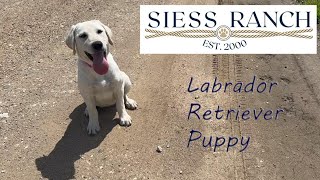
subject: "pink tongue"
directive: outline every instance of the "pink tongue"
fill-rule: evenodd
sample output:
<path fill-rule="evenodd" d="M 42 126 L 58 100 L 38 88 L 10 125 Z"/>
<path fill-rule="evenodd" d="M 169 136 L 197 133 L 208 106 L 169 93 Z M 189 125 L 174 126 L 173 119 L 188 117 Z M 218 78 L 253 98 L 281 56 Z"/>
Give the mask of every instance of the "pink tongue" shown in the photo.
<path fill-rule="evenodd" d="M 96 53 L 92 55 L 93 57 L 93 67 L 94 71 L 100 75 L 106 74 L 108 71 L 109 66 L 107 60 L 104 56 L 104 53 L 103 52 L 100 52 Z"/>

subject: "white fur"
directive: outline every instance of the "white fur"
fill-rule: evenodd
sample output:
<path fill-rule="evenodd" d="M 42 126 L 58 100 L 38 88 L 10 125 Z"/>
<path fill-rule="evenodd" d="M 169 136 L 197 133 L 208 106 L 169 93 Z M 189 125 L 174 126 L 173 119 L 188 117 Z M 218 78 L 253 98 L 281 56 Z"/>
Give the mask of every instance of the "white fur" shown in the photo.
<path fill-rule="evenodd" d="M 98 118 L 98 114 L 96 106 L 103 107 L 110 106 L 116 104 L 116 108 L 118 112 L 120 120 L 120 125 L 127 126 L 131 126 L 131 118 L 128 114 L 125 107 L 132 109 L 137 109 L 137 104 L 133 99 L 128 98 L 127 94 L 131 87 L 131 83 L 129 77 L 123 72 L 119 68 L 109 50 L 109 44 L 113 45 L 112 37 L 112 33 L 110 29 L 99 21 L 94 20 L 80 23 L 71 27 L 66 39 L 66 43 L 78 56 L 78 87 L 86 105 L 85 115 L 89 116 L 89 121 L 87 129 L 89 134 L 96 134 L 100 129 Z M 109 69 L 107 73 L 103 75 L 97 74 L 90 65 L 92 66 L 92 62 L 84 52 L 93 53 L 95 52 L 91 45 L 96 41 L 101 41 L 106 52 L 109 65 Z M 87 38 L 82 38 L 78 36 L 84 33 L 87 33 Z M 103 30 L 103 33 L 98 34 L 96 30 Z"/>

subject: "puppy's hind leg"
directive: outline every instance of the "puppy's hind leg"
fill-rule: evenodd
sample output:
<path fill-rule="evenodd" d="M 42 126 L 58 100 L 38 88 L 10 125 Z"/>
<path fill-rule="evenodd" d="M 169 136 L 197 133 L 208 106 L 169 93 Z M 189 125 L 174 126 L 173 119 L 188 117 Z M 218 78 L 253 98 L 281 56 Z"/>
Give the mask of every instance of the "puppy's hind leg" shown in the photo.
<path fill-rule="evenodd" d="M 123 72 L 122 73 L 124 80 L 125 85 L 124 86 L 124 99 L 126 108 L 130 110 L 134 110 L 137 109 L 137 104 L 135 100 L 129 98 L 127 94 L 128 94 L 131 88 L 132 84 L 128 76 Z"/>

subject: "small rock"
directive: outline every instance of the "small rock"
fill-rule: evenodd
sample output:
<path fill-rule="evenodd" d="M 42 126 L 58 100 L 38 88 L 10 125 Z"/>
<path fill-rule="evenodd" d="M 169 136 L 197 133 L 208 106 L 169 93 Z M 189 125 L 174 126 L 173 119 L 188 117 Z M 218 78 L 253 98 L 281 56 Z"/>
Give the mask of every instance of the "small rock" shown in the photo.
<path fill-rule="evenodd" d="M 179 174 L 182 174 L 182 171 L 179 171 Z"/>
<path fill-rule="evenodd" d="M 161 147 L 159 146 L 158 145 L 156 150 L 159 154 L 160 153 L 163 151 Z"/>
<path fill-rule="evenodd" d="M 0 116 L 0 118 L 8 118 L 9 117 L 8 113 L 1 113 Z"/>
<path fill-rule="evenodd" d="M 5 170 L 1 170 L 1 173 L 5 173 L 6 171 Z"/>
<path fill-rule="evenodd" d="M 199 96 L 195 96 L 195 99 L 199 99 L 200 97 Z"/>
<path fill-rule="evenodd" d="M 170 148 L 170 145 L 169 144 L 165 147 Z"/>

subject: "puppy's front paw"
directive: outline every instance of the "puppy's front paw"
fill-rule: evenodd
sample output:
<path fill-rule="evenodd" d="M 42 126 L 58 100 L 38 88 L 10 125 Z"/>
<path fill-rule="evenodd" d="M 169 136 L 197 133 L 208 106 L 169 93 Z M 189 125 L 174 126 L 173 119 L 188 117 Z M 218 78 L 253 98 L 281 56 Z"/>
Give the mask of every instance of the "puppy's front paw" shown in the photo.
<path fill-rule="evenodd" d="M 87 125 L 87 130 L 89 135 L 93 135 L 97 134 L 100 130 L 99 122 L 97 121 L 89 120 L 88 127 Z"/>
<path fill-rule="evenodd" d="M 132 122 L 131 121 L 131 117 L 128 115 L 125 116 L 121 118 L 120 119 L 120 125 L 123 126 L 128 126 L 126 127 L 131 126 Z"/>
<path fill-rule="evenodd" d="M 87 108 L 85 108 L 84 115 L 85 117 L 89 117 L 89 114 Z"/>
<path fill-rule="evenodd" d="M 134 110 L 137 109 L 137 105 L 138 106 L 136 101 L 132 99 L 128 98 L 127 97 L 125 104 L 126 108 L 130 110 Z"/>

